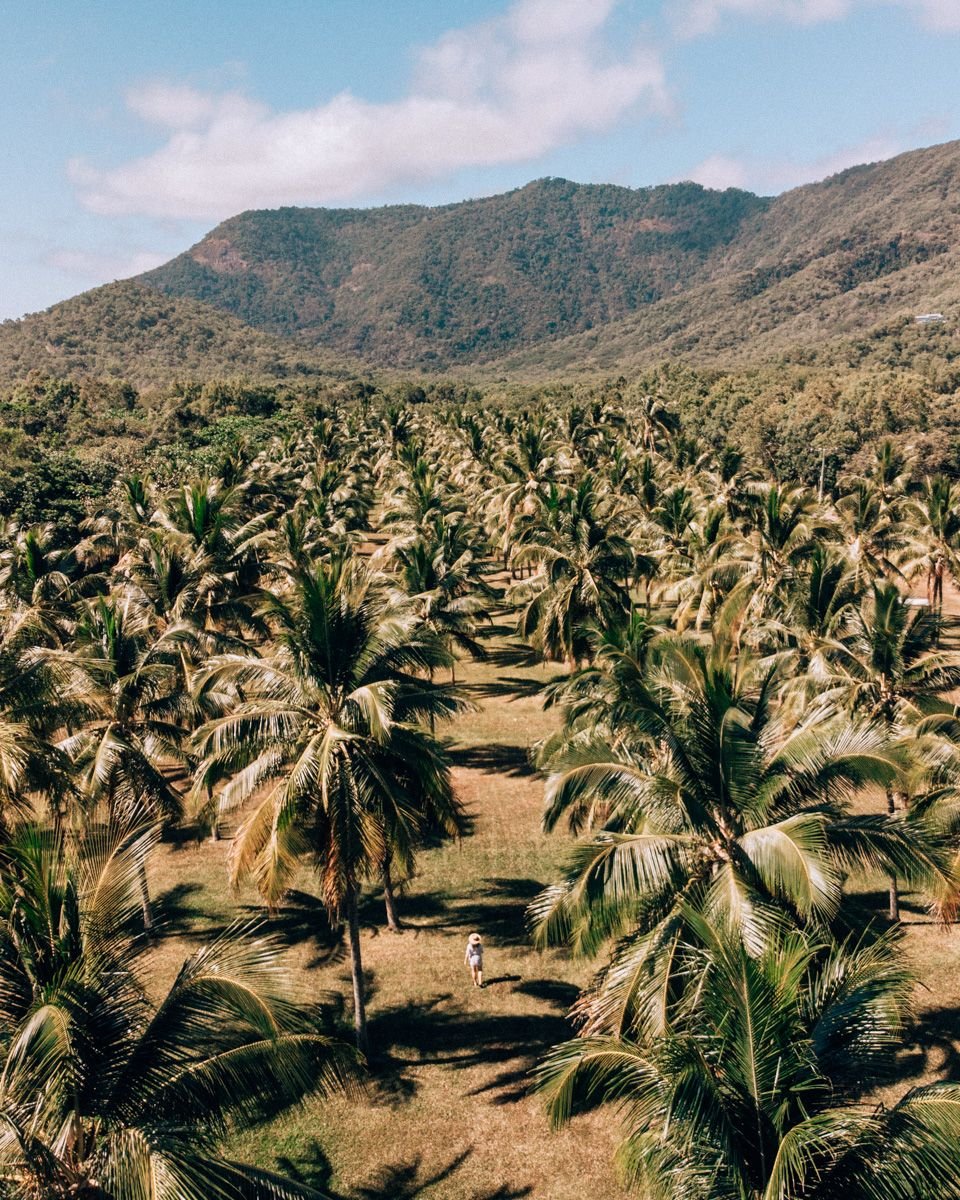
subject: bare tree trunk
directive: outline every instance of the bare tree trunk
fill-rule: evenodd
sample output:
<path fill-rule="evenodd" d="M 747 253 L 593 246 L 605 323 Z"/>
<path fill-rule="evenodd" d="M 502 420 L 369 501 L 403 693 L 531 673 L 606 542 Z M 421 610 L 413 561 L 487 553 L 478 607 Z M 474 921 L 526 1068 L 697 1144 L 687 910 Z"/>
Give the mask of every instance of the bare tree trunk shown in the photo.
<path fill-rule="evenodd" d="M 392 879 L 389 857 L 385 857 L 382 867 L 382 877 L 384 892 L 384 898 L 388 930 L 397 933 L 402 932 L 403 926 L 398 913 Z"/>
<path fill-rule="evenodd" d="M 368 1038 L 358 911 L 358 898 L 356 884 L 351 884 L 346 899 L 346 907 L 351 963 L 353 995 L 355 1039 L 358 1050 L 365 1055 L 368 1050 Z"/>

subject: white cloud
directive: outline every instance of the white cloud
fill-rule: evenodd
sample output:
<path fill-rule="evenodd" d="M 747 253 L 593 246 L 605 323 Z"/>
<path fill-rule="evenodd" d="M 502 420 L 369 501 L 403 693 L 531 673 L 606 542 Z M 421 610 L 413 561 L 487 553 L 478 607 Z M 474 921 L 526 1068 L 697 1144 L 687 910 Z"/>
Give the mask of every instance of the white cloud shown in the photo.
<path fill-rule="evenodd" d="M 675 32 L 682 38 L 698 37 L 713 32 L 726 16 L 783 21 L 798 25 L 812 25 L 844 18 L 856 7 L 880 6 L 905 8 L 923 27 L 944 31 L 960 32 L 960 0 L 676 0 L 672 7 Z"/>
<path fill-rule="evenodd" d="M 922 24 L 931 29 L 949 32 L 960 32 L 960 0 L 902 0 L 917 12 Z"/>
<path fill-rule="evenodd" d="M 155 268 L 169 259 L 168 255 L 143 250 L 130 252 L 90 251 L 67 249 L 53 249 L 45 256 L 45 264 L 78 279 L 113 280 L 127 278 Z"/>
<path fill-rule="evenodd" d="M 803 161 L 788 157 L 775 160 L 766 160 L 748 156 L 714 155 L 701 162 L 685 177 L 706 187 L 721 189 L 729 187 L 745 188 L 763 195 L 776 194 L 800 185 L 824 179 L 851 166 L 880 161 L 891 158 L 907 149 L 909 144 L 895 135 L 880 135 L 857 144 L 849 146 L 813 160 Z"/>
<path fill-rule="evenodd" d="M 128 109 L 146 122 L 166 129 L 183 129 L 201 126 L 213 116 L 216 110 L 216 103 L 212 97 L 188 85 L 171 84 L 163 81 L 152 81 L 127 90 L 126 101 Z"/>
<path fill-rule="evenodd" d="M 748 166 L 744 159 L 731 156 L 717 154 L 709 157 L 701 162 L 684 178 L 701 184 L 705 187 L 720 190 L 729 188 L 749 189 L 751 183 Z"/>
<path fill-rule="evenodd" d="M 342 203 L 401 184 L 442 178 L 460 169 L 533 160 L 555 147 L 608 128 L 631 111 L 669 112 L 663 66 L 653 50 L 641 42 L 613 54 L 604 33 L 616 0 L 517 0 L 501 18 L 448 33 L 421 53 L 410 92 L 394 102 L 368 103 L 347 91 L 312 109 L 278 113 L 235 92 L 215 95 L 184 86 L 152 83 L 129 92 L 126 103 L 139 117 L 167 131 L 167 141 L 154 152 L 104 171 L 78 159 L 67 166 L 87 208 L 108 215 L 135 214 L 174 218 L 217 219 L 245 208 L 304 203 Z"/>

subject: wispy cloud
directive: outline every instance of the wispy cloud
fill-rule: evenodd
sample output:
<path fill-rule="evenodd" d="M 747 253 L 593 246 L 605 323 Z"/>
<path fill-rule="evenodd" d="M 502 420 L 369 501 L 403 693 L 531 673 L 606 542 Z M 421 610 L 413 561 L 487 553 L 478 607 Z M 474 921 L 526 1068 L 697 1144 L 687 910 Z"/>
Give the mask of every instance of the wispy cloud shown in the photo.
<path fill-rule="evenodd" d="M 46 265 L 78 279 L 106 279 L 113 280 L 127 278 L 157 267 L 168 259 L 169 255 L 143 250 L 129 252 L 95 251 L 57 248 L 49 251 L 44 260 Z"/>
<path fill-rule="evenodd" d="M 826 178 L 851 166 L 888 159 L 908 149 L 912 142 L 894 134 L 883 134 L 808 161 L 788 157 L 772 160 L 744 155 L 713 155 L 702 161 L 685 177 L 707 187 L 721 189 L 732 187 L 743 188 L 762 194 L 776 194 L 794 187 Z"/>
<path fill-rule="evenodd" d="M 662 63 L 654 50 L 642 41 L 614 50 L 607 32 L 615 0 L 517 0 L 502 17 L 448 33 L 421 51 L 410 91 L 394 102 L 369 103 L 347 91 L 312 109 L 280 113 L 238 92 L 213 94 L 182 85 L 154 82 L 133 90 L 126 99 L 131 112 L 161 130 L 166 140 L 155 152 L 106 170 L 79 159 L 69 163 L 70 175 L 88 209 L 107 215 L 133 214 L 172 218 L 215 219 L 245 208 L 301 203 L 341 203 L 400 185 L 442 178 L 460 169 L 533 160 L 558 146 L 607 129 L 632 111 L 665 113 L 670 107 Z"/>
<path fill-rule="evenodd" d="M 897 7 L 907 10 L 924 27 L 945 32 L 960 32 L 960 0 L 675 0 L 672 6 L 675 32 L 682 38 L 698 37 L 713 32 L 725 17 L 747 17 L 756 19 L 785 21 L 797 25 L 811 25 L 843 19 L 856 7 Z"/>

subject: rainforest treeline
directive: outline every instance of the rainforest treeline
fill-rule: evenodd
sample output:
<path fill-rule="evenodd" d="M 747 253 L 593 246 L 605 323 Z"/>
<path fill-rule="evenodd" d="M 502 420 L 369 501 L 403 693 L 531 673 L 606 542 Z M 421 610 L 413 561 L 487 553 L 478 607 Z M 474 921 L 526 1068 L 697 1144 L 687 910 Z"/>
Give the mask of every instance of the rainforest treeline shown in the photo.
<path fill-rule="evenodd" d="M 530 384 L 509 381 L 470 383 L 451 377 L 296 377 L 279 381 L 266 375 L 174 380 L 140 387 L 120 378 L 60 377 L 35 369 L 0 394 L 0 514 L 29 522 L 51 519 L 76 525 L 109 491 L 120 474 L 147 472 L 161 482 L 176 479 L 186 470 L 208 472 L 241 447 L 256 451 L 274 437 L 301 430 L 329 414 L 356 414 L 426 403 L 439 413 L 468 420 L 492 408 L 510 414 L 565 411 L 571 423 L 586 419 L 596 407 L 629 407 L 639 396 L 652 395 L 677 418 L 685 435 L 711 451 L 735 450 L 749 465 L 782 481 L 794 481 L 834 491 L 842 473 L 860 468 L 883 439 L 907 453 L 919 474 L 960 473 L 960 408 L 955 404 L 956 373 L 944 358 L 899 367 L 827 368 L 793 362 L 734 372 L 667 364 L 638 376 L 601 381 Z"/>

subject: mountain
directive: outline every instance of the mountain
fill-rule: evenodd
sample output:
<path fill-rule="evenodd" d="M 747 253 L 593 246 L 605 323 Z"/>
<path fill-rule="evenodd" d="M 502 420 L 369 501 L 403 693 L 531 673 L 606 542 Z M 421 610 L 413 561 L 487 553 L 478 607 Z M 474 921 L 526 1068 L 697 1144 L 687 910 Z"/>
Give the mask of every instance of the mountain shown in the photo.
<path fill-rule="evenodd" d="M 183 297 L 171 297 L 132 279 L 102 286 L 19 321 L 0 322 L 0 382 L 9 382 L 37 369 L 61 377 L 87 376 L 124 379 L 139 385 L 163 383 L 178 376 L 201 381 L 226 374 L 284 379 L 345 372 L 342 364 L 332 355 L 253 328 L 214 307 Z"/>
<path fill-rule="evenodd" d="M 373 367 L 526 376 L 575 372 L 619 372 L 671 358 L 721 365 L 780 360 L 897 363 L 920 354 L 957 357 L 952 323 L 920 329 L 913 320 L 922 311 L 960 311 L 960 144 L 954 141 L 848 171 L 770 199 L 733 189 L 719 192 L 688 183 L 641 189 L 544 179 L 503 195 L 433 208 L 398 206 L 367 210 L 285 209 L 244 213 L 221 224 L 187 252 L 136 280 L 100 288 L 35 316 L 0 326 L 0 379 L 39 365 L 52 372 L 125 374 L 134 380 L 177 374 L 255 374 L 278 378 Z"/>
<path fill-rule="evenodd" d="M 245 213 L 221 224 L 191 250 L 141 278 L 144 283 L 172 295 L 187 296 L 222 309 L 257 327 L 388 365 L 427 368 L 494 358 L 508 351 L 619 319 L 688 285 L 768 202 L 741 190 L 711 191 L 692 183 L 637 190 L 546 179 L 506 194 L 437 208 L 406 206 L 367 210 L 286 209 Z"/>
<path fill-rule="evenodd" d="M 859 362 L 896 356 L 901 342 L 920 355 L 926 349 L 956 357 L 955 322 L 916 328 L 915 316 L 933 311 L 955 316 L 960 306 L 960 142 L 952 142 L 875 164 L 853 167 L 827 180 L 785 192 L 741 228 L 737 238 L 709 260 L 702 275 L 682 291 L 597 330 L 559 340 L 537 352 L 516 353 L 497 364 L 499 373 L 594 371 L 645 365 L 653 359 L 674 358 L 733 365 L 785 356 Z"/>

